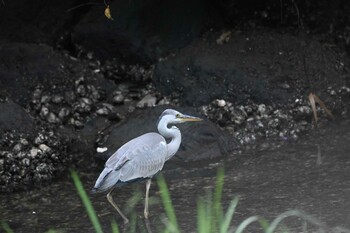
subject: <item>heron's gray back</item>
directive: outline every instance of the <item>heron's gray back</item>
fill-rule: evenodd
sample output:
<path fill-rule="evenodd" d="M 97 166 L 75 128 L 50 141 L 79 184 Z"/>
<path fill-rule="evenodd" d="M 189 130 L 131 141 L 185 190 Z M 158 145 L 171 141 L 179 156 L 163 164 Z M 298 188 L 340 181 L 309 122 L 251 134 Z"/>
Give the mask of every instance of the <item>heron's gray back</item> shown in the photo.
<path fill-rule="evenodd" d="M 147 133 L 130 141 L 117 150 L 107 161 L 104 169 L 97 180 L 94 188 L 100 191 L 104 191 L 114 186 L 119 182 L 126 182 L 141 178 L 146 178 L 151 177 L 163 168 L 167 151 L 167 145 L 164 137 L 156 133 Z"/>

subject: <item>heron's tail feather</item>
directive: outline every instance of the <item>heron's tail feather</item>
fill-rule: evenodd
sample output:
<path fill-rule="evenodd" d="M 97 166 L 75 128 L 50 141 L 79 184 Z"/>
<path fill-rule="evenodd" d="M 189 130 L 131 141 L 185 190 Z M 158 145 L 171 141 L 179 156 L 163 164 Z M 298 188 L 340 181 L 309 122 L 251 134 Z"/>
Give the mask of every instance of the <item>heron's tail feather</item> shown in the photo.
<path fill-rule="evenodd" d="M 92 188 L 90 191 L 91 194 L 95 194 L 99 192 L 97 188 Z"/>
<path fill-rule="evenodd" d="M 120 173 L 120 172 L 109 168 L 105 168 L 101 173 L 96 182 L 93 189 L 90 191 L 94 193 L 107 191 L 107 190 L 111 188 L 119 181 Z"/>

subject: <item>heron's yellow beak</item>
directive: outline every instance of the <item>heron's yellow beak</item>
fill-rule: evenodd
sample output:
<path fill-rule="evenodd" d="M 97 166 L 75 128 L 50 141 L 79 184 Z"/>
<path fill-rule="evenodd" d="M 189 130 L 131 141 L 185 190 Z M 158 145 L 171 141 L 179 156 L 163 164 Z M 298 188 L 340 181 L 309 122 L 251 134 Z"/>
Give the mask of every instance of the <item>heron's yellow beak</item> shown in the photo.
<path fill-rule="evenodd" d="M 187 115 L 183 115 L 178 117 L 178 118 L 182 120 L 180 121 L 187 122 L 196 122 L 204 120 L 200 118 Z"/>

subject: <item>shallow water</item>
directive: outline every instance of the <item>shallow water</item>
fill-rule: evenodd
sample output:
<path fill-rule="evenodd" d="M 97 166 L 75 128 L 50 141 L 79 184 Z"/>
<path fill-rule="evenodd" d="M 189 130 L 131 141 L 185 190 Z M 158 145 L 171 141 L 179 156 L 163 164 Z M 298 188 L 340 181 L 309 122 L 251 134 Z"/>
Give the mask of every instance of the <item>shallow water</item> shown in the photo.
<path fill-rule="evenodd" d="M 246 151 L 241 154 L 235 154 L 223 160 L 198 162 L 189 166 L 173 169 L 174 165 L 168 166 L 163 173 L 168 183 L 173 203 L 175 207 L 179 224 L 183 232 L 194 232 L 196 228 L 196 210 L 197 198 L 214 188 L 217 168 L 221 166 L 225 166 L 225 183 L 223 197 L 223 203 L 226 207 L 233 197 L 239 195 L 240 199 L 232 224 L 237 226 L 242 220 L 254 215 L 264 216 L 270 221 L 283 212 L 290 209 L 299 209 L 317 218 L 330 227 L 345 227 L 350 229 L 350 176 L 350 120 L 344 120 L 340 122 L 334 122 L 323 128 L 318 129 L 296 142 L 286 142 L 280 147 L 269 150 L 258 150 Z M 68 175 L 50 186 L 34 191 L 0 195 L 1 210 L 0 218 L 6 221 L 15 232 L 44 232 L 49 229 L 58 229 L 64 232 L 94 232 L 73 184 Z M 110 219 L 115 218 L 120 224 L 123 220 L 118 216 L 103 195 L 91 196 L 91 200 L 99 216 L 105 231 L 110 233 Z M 155 232 L 163 225 L 159 220 L 165 214 L 159 202 L 159 192 L 154 181 L 149 194 L 159 203 L 150 206 L 150 217 L 151 225 Z M 124 208 L 127 200 L 136 193 L 144 191 L 144 184 L 139 184 L 124 187 L 114 193 L 115 201 Z M 86 189 L 90 189 L 98 175 L 98 171 L 79 173 Z M 302 221 L 296 218 L 292 218 L 286 222 L 292 232 L 302 232 Z M 143 213 L 143 205 L 142 200 L 136 207 L 137 218 L 141 225 Z M 258 232 L 258 227 L 255 223 L 246 232 Z"/>

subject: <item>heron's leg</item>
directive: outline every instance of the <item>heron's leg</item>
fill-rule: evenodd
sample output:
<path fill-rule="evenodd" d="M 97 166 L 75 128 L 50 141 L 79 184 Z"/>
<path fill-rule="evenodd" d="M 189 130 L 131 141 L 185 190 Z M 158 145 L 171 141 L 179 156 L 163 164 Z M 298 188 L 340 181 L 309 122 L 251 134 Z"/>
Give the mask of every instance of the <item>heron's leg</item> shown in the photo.
<path fill-rule="evenodd" d="M 145 202 L 144 215 L 147 220 L 148 218 L 148 213 L 149 215 L 148 208 L 149 192 L 149 191 L 151 184 L 151 179 L 148 179 L 146 182 L 146 187 Z"/>
<path fill-rule="evenodd" d="M 113 199 L 112 195 L 111 195 L 114 190 L 113 188 L 107 195 L 107 198 L 110 203 L 117 211 L 121 216 L 123 218 L 124 222 L 124 224 L 128 224 L 129 222 L 128 218 L 125 216 L 116 204 Z"/>

